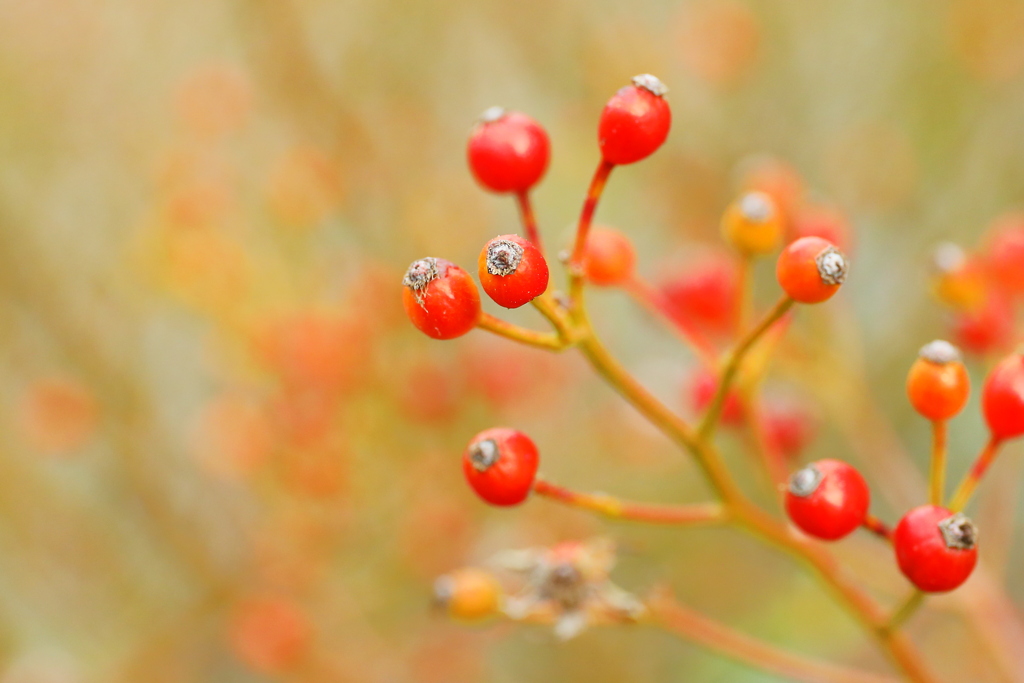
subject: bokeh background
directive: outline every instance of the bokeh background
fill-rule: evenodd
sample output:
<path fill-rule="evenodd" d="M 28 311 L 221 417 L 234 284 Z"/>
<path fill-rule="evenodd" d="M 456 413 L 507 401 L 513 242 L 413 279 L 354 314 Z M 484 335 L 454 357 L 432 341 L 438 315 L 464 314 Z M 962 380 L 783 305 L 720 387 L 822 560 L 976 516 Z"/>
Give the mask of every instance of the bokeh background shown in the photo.
<path fill-rule="evenodd" d="M 921 498 L 929 429 L 905 401 L 902 382 L 918 346 L 947 332 L 948 314 L 929 294 L 929 252 L 942 239 L 975 246 L 994 217 L 1020 203 L 1024 165 L 1024 3 L 1012 0 L 815 1 L 790 0 L 564 1 L 366 0 L 0 0 L 0 679 L 1 683 L 218 682 L 771 681 L 649 627 L 597 629 L 560 644 L 547 629 L 500 624 L 474 628 L 450 623 L 428 606 L 434 576 L 506 549 L 610 535 L 620 548 L 616 582 L 637 594 L 667 583 L 685 604 L 796 650 L 884 671 L 886 665 L 862 633 L 792 561 L 739 534 L 611 525 L 539 499 L 512 510 L 488 510 L 463 484 L 458 459 L 471 434 L 498 423 L 522 428 L 539 442 L 544 474 L 561 484 L 652 501 L 702 500 L 707 494 L 695 468 L 594 378 L 577 357 L 523 349 L 479 332 L 446 344 L 419 335 L 401 314 L 399 282 L 410 260 L 432 254 L 470 266 L 486 238 L 518 229 L 514 204 L 476 188 L 463 160 L 466 134 L 479 112 L 495 103 L 530 113 L 551 133 L 554 160 L 534 199 L 547 242 L 564 245 L 597 159 L 595 127 L 602 103 L 635 73 L 654 72 L 669 86 L 675 124 L 667 145 L 647 162 L 614 173 L 597 219 L 625 230 L 639 247 L 641 271 L 657 282 L 720 250 L 716 223 L 751 156 L 769 154 L 798 171 L 812 199 L 839 207 L 852 225 L 853 275 L 834 303 L 799 313 L 767 387 L 817 407 L 817 435 L 802 457 L 842 456 L 863 468 L 876 491 L 876 513 L 890 522 Z M 979 509 L 985 566 L 960 595 L 936 600 L 909 628 L 948 680 L 1023 680 L 1019 446 L 998 462 Z M 659 396 L 684 413 L 693 358 L 618 291 L 592 295 L 595 323 L 612 347 Z M 885 547 L 857 534 L 836 550 L 884 602 L 895 603 L 908 591 Z M 952 476 L 966 467 L 986 436 L 975 401 L 952 425 Z M 726 433 L 722 442 L 745 487 L 768 501 L 740 437 Z M 778 293 L 768 264 L 757 270 L 757 301 L 766 305 Z M 969 361 L 977 385 L 992 358 Z M 506 317 L 536 327 L 543 322 L 529 311 Z"/>

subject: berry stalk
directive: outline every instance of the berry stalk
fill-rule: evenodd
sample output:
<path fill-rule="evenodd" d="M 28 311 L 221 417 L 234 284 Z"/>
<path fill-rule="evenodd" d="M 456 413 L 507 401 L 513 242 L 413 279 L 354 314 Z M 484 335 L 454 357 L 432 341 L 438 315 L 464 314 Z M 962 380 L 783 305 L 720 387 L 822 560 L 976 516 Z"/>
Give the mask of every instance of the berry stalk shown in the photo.
<path fill-rule="evenodd" d="M 923 603 L 926 596 L 925 592 L 916 589 L 902 604 L 897 607 L 889 621 L 885 627 L 887 631 L 893 631 L 897 629 L 912 616 Z"/>
<path fill-rule="evenodd" d="M 930 469 L 930 502 L 934 505 L 941 505 L 944 499 L 945 479 L 947 455 L 947 422 L 943 420 L 933 420 L 932 425 L 932 453 Z"/>
<path fill-rule="evenodd" d="M 588 510 L 609 518 L 655 524 L 676 525 L 704 525 L 724 523 L 727 519 L 724 508 L 720 505 L 711 503 L 686 505 L 660 505 L 640 503 L 622 500 L 606 494 L 579 492 L 553 484 L 539 478 L 534 482 L 533 489 L 534 493 L 564 504 L 581 509 Z"/>
<path fill-rule="evenodd" d="M 501 336 L 527 345 L 559 352 L 569 346 L 558 333 L 542 332 L 524 328 L 484 312 L 482 312 L 477 322 L 477 327 Z"/>
<path fill-rule="evenodd" d="M 602 194 L 608 178 L 615 165 L 603 158 L 596 170 L 587 193 L 579 218 L 574 246 L 569 262 L 570 282 L 570 296 L 574 307 L 578 306 L 584 277 L 583 260 L 586 248 L 586 242 L 592 223 L 597 204 Z"/>
<path fill-rule="evenodd" d="M 517 205 L 519 209 L 521 221 L 526 232 L 526 237 L 543 253 L 542 244 L 536 219 L 533 209 L 528 190 L 521 190 L 515 193 Z"/>
<path fill-rule="evenodd" d="M 668 598 L 657 598 L 649 603 L 652 613 L 652 618 L 666 630 L 686 640 L 705 647 L 731 659 L 759 670 L 763 670 L 789 680 L 813 683 L 828 681 L 835 683 L 895 683 L 891 677 L 842 667 L 800 656 L 736 631 Z"/>
<path fill-rule="evenodd" d="M 766 314 L 758 325 L 753 328 L 736 346 L 727 359 L 720 377 L 716 393 L 697 430 L 700 438 L 710 438 L 713 434 L 725 403 L 726 397 L 731 386 L 746 355 L 754 345 L 778 320 L 782 318 L 795 302 L 790 296 L 783 296 Z"/>
<path fill-rule="evenodd" d="M 976 459 L 971 469 L 962 481 L 953 496 L 948 507 L 953 512 L 961 511 L 967 504 L 980 481 L 995 458 L 1003 440 L 993 435 Z"/>

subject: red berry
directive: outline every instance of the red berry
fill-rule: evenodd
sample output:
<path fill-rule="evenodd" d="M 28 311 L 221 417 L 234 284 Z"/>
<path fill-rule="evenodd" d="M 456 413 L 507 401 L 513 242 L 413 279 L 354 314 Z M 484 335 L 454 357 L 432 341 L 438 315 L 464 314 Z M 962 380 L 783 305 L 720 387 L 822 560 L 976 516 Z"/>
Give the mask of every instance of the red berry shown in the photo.
<path fill-rule="evenodd" d="M 970 388 L 970 379 L 957 348 L 945 341 L 937 340 L 922 347 L 918 358 L 909 371 L 906 386 L 909 399 L 917 412 L 930 420 L 937 421 L 948 420 L 961 411 L 968 399 Z"/>
<path fill-rule="evenodd" d="M 718 378 L 706 369 L 700 368 L 692 375 L 689 386 L 690 402 L 695 412 L 702 412 L 710 406 L 718 387 Z M 745 416 L 743 405 L 739 396 L 735 390 L 730 389 L 726 394 L 721 415 L 721 424 L 734 427 L 742 424 Z"/>
<path fill-rule="evenodd" d="M 483 249 L 478 260 L 481 286 L 494 302 L 506 308 L 517 308 L 533 300 L 547 289 L 549 278 L 549 270 L 543 254 L 529 241 L 517 235 L 503 235 L 490 240 Z"/>
<path fill-rule="evenodd" d="M 416 327 L 429 336 L 438 339 L 451 339 L 467 333 L 475 327 L 481 312 L 480 300 L 475 283 L 464 270 L 444 259 L 429 257 L 412 262 L 403 279 L 403 302 L 407 315 Z"/>
<path fill-rule="evenodd" d="M 1004 297 L 993 291 L 979 309 L 958 313 L 953 317 L 952 334 L 960 347 L 974 354 L 982 355 L 1005 350 L 1011 346 L 1014 333 L 1014 315 L 1012 307 Z"/>
<path fill-rule="evenodd" d="M 989 274 L 994 283 L 1008 293 L 1016 295 L 1024 294 L 1024 213 L 1013 213 L 1002 216 L 993 223 L 986 245 L 985 254 Z"/>
<path fill-rule="evenodd" d="M 901 571 L 917 588 L 925 592 L 944 592 L 952 590 L 961 585 L 970 575 L 977 561 L 977 530 L 973 523 L 961 513 L 955 514 L 945 508 L 934 505 L 923 505 L 908 512 L 900 521 L 895 530 L 893 540 L 897 561 Z"/>
<path fill-rule="evenodd" d="M 707 331 L 719 334 L 731 333 L 734 329 L 738 303 L 739 291 L 736 275 L 737 271 L 734 263 L 727 258 L 713 257 L 698 262 L 676 274 L 662 284 L 661 289 L 670 305 L 672 316 L 682 321 L 696 323 Z"/>
<path fill-rule="evenodd" d="M 790 479 L 785 502 L 787 512 L 791 520 L 807 534 L 825 540 L 837 540 L 849 534 L 861 525 L 867 513 L 870 501 L 870 494 L 867 484 L 858 471 L 844 461 L 825 459 L 811 464 L 793 474 Z"/>
<path fill-rule="evenodd" d="M 985 418 L 993 437 L 997 439 L 1015 438 L 1024 434 L 1024 349 L 1010 355 L 997 364 L 986 380 L 982 397 L 982 407 Z"/>
<path fill-rule="evenodd" d="M 845 280 L 848 270 L 848 262 L 844 255 L 831 243 L 819 237 L 804 237 L 793 242 L 782 251 L 777 262 L 776 272 L 779 283 L 789 296 L 797 302 L 809 304 L 819 303 L 831 298 Z"/>
<path fill-rule="evenodd" d="M 540 180 L 547 168 L 550 156 L 550 145 L 546 131 L 532 117 L 516 112 L 507 112 L 500 107 L 492 107 L 484 112 L 471 133 L 467 149 L 467 156 L 471 170 L 480 184 L 495 192 L 525 192 Z"/>
<path fill-rule="evenodd" d="M 633 78 L 633 84 L 620 89 L 606 104 L 599 121 L 599 143 L 603 159 L 610 164 L 629 164 L 642 160 L 657 150 L 666 140 L 671 124 L 671 111 L 663 96 L 668 90 L 655 76 L 644 74 Z"/>
<path fill-rule="evenodd" d="M 469 484 L 484 501 L 496 506 L 510 506 L 518 504 L 525 500 L 531 490 L 539 463 L 538 450 L 532 440 L 520 431 L 508 428 L 492 428 L 479 433 L 470 442 L 463 456 L 463 471 Z"/>
<path fill-rule="evenodd" d="M 601 286 L 614 286 L 621 285 L 632 277 L 635 268 L 636 254 L 632 243 L 626 235 L 614 229 L 595 225 L 587 237 L 583 263 L 586 276 L 591 283 Z"/>
<path fill-rule="evenodd" d="M 773 451 L 786 458 L 794 459 L 803 451 L 813 438 L 815 434 L 815 428 L 814 419 L 810 413 L 798 406 L 772 405 L 766 408 L 763 416 L 765 437 Z"/>

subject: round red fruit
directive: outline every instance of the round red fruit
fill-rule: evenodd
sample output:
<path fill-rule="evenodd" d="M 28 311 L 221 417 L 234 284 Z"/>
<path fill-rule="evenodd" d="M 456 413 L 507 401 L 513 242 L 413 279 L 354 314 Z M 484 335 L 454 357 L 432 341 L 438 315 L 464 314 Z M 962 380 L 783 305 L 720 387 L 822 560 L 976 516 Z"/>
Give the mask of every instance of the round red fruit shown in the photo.
<path fill-rule="evenodd" d="M 603 159 L 608 163 L 617 165 L 635 163 L 654 153 L 666 140 L 671 124 L 671 111 L 664 97 L 667 89 L 657 78 L 649 74 L 643 74 L 632 78 L 632 84 L 619 90 L 606 104 L 599 121 L 599 143 Z"/>
<path fill-rule="evenodd" d="M 403 302 L 407 315 L 415 326 L 430 337 L 437 339 L 451 339 L 465 334 L 476 326 L 481 312 L 480 300 L 476 285 L 468 273 L 449 261 L 438 258 L 429 257 L 413 261 L 403 279 Z"/>
<path fill-rule="evenodd" d="M 971 521 L 961 513 L 954 514 L 948 509 L 934 505 L 924 505 L 911 510 L 901 519 L 894 532 L 893 541 L 898 565 L 903 574 L 921 591 L 932 593 L 951 591 L 961 585 L 971 574 L 977 561 L 977 529 Z"/>
<path fill-rule="evenodd" d="M 550 145 L 547 133 L 534 119 L 522 113 L 506 111 L 500 107 L 492 107 L 484 112 L 471 133 L 467 149 L 468 162 L 473 173 L 480 184 L 496 193 L 525 192 L 540 180 L 547 168 L 550 157 Z"/>
<path fill-rule="evenodd" d="M 587 238 L 584 257 L 584 268 L 587 279 L 593 284 L 601 286 L 620 286 L 631 278 L 635 270 L 636 254 L 633 245 L 626 235 L 614 229 L 601 226 L 594 226 Z"/>
<path fill-rule="evenodd" d="M 708 409 L 718 389 L 718 378 L 708 370 L 700 368 L 692 375 L 689 388 L 691 405 L 696 412 L 702 412 Z M 723 425 L 734 427 L 743 424 L 745 413 L 743 404 L 738 393 L 734 390 L 729 390 L 726 394 L 720 419 Z"/>
<path fill-rule="evenodd" d="M 867 484 L 858 471 L 844 461 L 825 459 L 811 464 L 793 474 L 790 479 L 785 502 L 786 510 L 793 523 L 806 533 L 822 540 L 836 540 L 846 536 L 862 524 L 866 516 L 870 501 L 870 494 Z"/>
<path fill-rule="evenodd" d="M 931 421 L 944 421 L 950 419 L 962 410 L 968 399 L 970 388 L 970 380 L 959 351 L 954 345 L 942 340 L 935 340 L 921 348 L 918 358 L 909 371 L 906 386 L 909 399 L 916 411 Z"/>
<path fill-rule="evenodd" d="M 478 261 L 481 286 L 494 302 L 506 308 L 518 308 L 531 301 L 547 289 L 549 278 L 549 270 L 544 256 L 533 243 L 517 235 L 503 235 L 490 240 L 482 250 Z"/>
<path fill-rule="evenodd" d="M 982 397 L 982 410 L 993 437 L 1000 440 L 1018 437 L 1024 434 L 1024 347 L 999 362 L 986 379 Z"/>
<path fill-rule="evenodd" d="M 986 259 L 990 276 L 995 283 L 1009 294 L 1016 295 L 1024 294 L 1024 213 L 1011 213 L 1003 216 L 993 223 L 986 246 Z"/>
<path fill-rule="evenodd" d="M 512 506 L 524 501 L 532 488 L 539 462 L 538 449 L 530 438 L 520 431 L 508 428 L 492 428 L 479 433 L 471 441 L 463 454 L 463 471 L 469 484 L 484 501 L 497 506 Z"/>
<path fill-rule="evenodd" d="M 782 251 L 777 262 L 776 273 L 779 283 L 785 292 L 795 301 L 807 304 L 820 303 L 832 297 L 846 278 L 848 271 L 848 260 L 833 244 L 819 237 L 804 237 L 794 241 Z"/>

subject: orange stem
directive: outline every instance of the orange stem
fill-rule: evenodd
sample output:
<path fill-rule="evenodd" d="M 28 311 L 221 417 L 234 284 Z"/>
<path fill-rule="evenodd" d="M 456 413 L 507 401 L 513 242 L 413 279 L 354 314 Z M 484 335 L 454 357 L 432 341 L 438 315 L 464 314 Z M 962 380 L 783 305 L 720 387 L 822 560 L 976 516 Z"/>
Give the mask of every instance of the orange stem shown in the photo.
<path fill-rule="evenodd" d="M 531 242 L 543 253 L 543 249 L 535 216 L 529 196 L 528 191 L 524 190 L 516 193 L 517 204 L 520 212 L 521 221 L 525 229 L 527 238 Z"/>
<path fill-rule="evenodd" d="M 960 511 L 966 506 L 978 484 L 997 455 L 1002 442 L 999 438 L 992 436 L 975 461 L 971 469 L 962 481 L 954 494 L 948 507 L 951 511 L 956 512 Z"/>
<path fill-rule="evenodd" d="M 591 511 L 610 518 L 658 524 L 675 525 L 699 525 L 721 523 L 726 520 L 724 508 L 718 504 L 668 505 L 645 504 L 622 500 L 605 494 L 577 492 L 548 482 L 538 478 L 534 483 L 533 490 L 537 494 L 574 507 Z"/>
<path fill-rule="evenodd" d="M 893 531 L 890 527 L 873 515 L 868 514 L 862 523 L 862 527 L 891 543 Z"/>
<path fill-rule="evenodd" d="M 779 676 L 787 680 L 814 683 L 825 681 L 833 683 L 895 683 L 895 678 L 846 668 L 794 654 L 718 623 L 693 610 L 667 599 L 655 599 L 650 605 L 653 618 L 666 630 L 736 661 Z"/>

